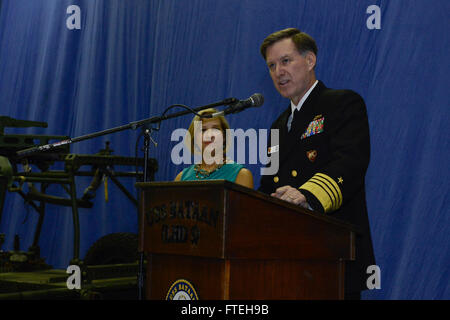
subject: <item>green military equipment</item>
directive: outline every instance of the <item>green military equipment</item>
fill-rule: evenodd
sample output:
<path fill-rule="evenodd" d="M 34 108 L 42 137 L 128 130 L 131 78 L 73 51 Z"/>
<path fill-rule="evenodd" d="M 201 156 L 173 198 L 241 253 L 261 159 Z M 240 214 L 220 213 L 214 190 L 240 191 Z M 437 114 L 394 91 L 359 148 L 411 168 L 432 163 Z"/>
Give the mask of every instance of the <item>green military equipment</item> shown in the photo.
<path fill-rule="evenodd" d="M 0 157 L 0 177 L 4 177 L 7 179 L 3 180 L 7 182 L 7 187 L 9 187 L 12 185 L 13 175 L 13 171 L 12 166 L 10 162 L 7 157 L 1 156 Z"/>
<path fill-rule="evenodd" d="M 47 127 L 47 123 L 34 121 L 20 120 L 5 116 L 0 116 L 0 223 L 6 192 L 19 194 L 27 204 L 37 212 L 38 219 L 34 233 L 33 242 L 26 252 L 18 250 L 8 251 L 0 251 L 0 299 L 33 299 L 50 298 L 87 299 L 99 297 L 106 298 L 136 298 L 136 276 L 138 264 L 132 261 L 96 262 L 100 265 L 91 265 L 93 252 L 101 256 L 105 248 L 99 249 L 97 241 L 86 265 L 79 255 L 80 247 L 80 232 L 78 208 L 92 208 L 96 190 L 103 180 L 106 190 L 108 181 L 113 182 L 134 205 L 138 207 L 138 200 L 120 183 L 119 178 L 142 178 L 143 172 L 138 169 L 144 166 L 144 158 L 115 156 L 107 143 L 106 148 L 94 155 L 86 154 L 70 154 L 70 144 L 55 147 L 50 150 L 37 150 L 26 154 L 20 151 L 50 144 L 52 140 L 60 141 L 71 139 L 67 136 L 28 134 L 6 134 L 4 128 L 11 127 L 19 128 L 30 127 Z M 69 264 L 81 266 L 83 277 L 82 290 L 71 290 L 66 282 L 69 276 L 66 270 L 53 270 L 40 256 L 39 240 L 44 219 L 46 204 L 72 207 L 73 227 L 73 258 Z M 78 176 L 93 177 L 92 181 L 81 198 L 76 197 L 76 180 Z M 47 194 L 47 188 L 53 184 L 61 186 L 66 192 L 66 196 Z M 148 169 L 150 180 L 154 180 L 154 174 L 157 170 L 157 161 L 149 158 Z M 132 171 L 117 170 L 122 166 L 137 167 Z M 55 163 L 64 166 L 64 170 L 51 169 Z M 117 242 L 111 242 L 117 252 Z M 6 235 L 0 235 L 0 240 L 4 240 Z"/>
<path fill-rule="evenodd" d="M 48 124 L 45 122 L 32 121 L 24 120 L 19 120 L 6 116 L 0 116 L 0 134 L 4 134 L 4 128 L 7 127 L 17 127 L 21 128 L 28 127 L 40 127 L 47 128 Z"/>

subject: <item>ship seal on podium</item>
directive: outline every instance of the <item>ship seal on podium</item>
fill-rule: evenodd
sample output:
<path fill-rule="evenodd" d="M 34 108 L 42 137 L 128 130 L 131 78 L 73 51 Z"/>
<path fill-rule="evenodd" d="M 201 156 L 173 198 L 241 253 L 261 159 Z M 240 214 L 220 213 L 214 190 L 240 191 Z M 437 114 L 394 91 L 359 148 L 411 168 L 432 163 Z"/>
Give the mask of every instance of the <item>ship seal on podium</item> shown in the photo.
<path fill-rule="evenodd" d="M 184 279 L 177 279 L 171 286 L 166 296 L 166 300 L 199 300 L 197 293 L 193 285 L 188 281 Z"/>

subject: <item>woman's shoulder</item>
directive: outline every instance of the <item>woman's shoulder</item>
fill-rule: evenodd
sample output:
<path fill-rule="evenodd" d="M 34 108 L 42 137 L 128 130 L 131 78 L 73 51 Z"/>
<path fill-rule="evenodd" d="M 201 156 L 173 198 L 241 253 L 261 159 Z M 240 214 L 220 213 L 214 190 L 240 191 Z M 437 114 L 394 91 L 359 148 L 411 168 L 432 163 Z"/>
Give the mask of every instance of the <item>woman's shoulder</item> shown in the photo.
<path fill-rule="evenodd" d="M 250 170 L 242 166 L 242 167 L 239 171 L 236 177 L 235 182 L 236 183 L 247 187 L 253 189 L 254 185 L 253 180 L 253 176 Z"/>

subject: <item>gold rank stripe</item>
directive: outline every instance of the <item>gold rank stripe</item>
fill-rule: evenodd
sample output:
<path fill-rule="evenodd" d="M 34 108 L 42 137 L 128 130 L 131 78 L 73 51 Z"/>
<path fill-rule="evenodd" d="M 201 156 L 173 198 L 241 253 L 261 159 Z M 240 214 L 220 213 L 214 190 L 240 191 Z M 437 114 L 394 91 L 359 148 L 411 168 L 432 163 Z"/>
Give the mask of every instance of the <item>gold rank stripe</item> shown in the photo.
<path fill-rule="evenodd" d="M 305 189 L 312 193 L 319 201 L 323 207 L 325 212 L 333 211 L 339 209 L 342 204 L 342 194 L 340 189 L 337 183 L 330 177 L 322 173 L 316 173 L 313 177 L 300 187 L 300 189 Z"/>
<path fill-rule="evenodd" d="M 300 189 L 304 189 L 312 193 L 319 201 L 324 209 L 325 213 L 331 211 L 333 206 L 331 200 L 330 196 L 327 192 L 321 185 L 316 183 L 316 182 L 310 180 L 303 184 L 300 188 Z"/>
<path fill-rule="evenodd" d="M 341 190 L 337 183 L 330 177 L 322 173 L 318 173 L 312 178 L 322 179 L 322 180 L 326 185 L 327 186 L 334 197 L 334 208 L 332 209 L 336 210 L 339 209 L 342 204 L 342 195 Z"/>

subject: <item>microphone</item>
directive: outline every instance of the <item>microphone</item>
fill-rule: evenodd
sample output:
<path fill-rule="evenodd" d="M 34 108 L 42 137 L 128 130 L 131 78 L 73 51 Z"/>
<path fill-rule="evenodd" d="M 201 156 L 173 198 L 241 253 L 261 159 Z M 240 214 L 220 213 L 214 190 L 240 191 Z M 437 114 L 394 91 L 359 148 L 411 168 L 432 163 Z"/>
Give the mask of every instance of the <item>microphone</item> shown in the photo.
<path fill-rule="evenodd" d="M 215 113 L 211 115 L 211 118 L 216 117 L 222 115 L 226 115 L 232 113 L 238 113 L 248 108 L 253 107 L 259 107 L 264 104 L 264 99 L 263 95 L 259 93 L 255 93 L 250 97 L 249 98 L 244 100 L 240 100 L 233 104 L 229 107 L 223 111 Z"/>

